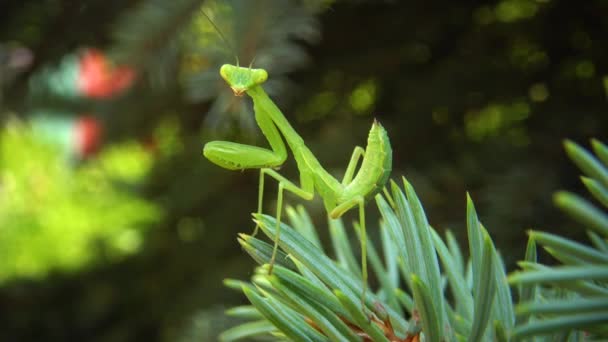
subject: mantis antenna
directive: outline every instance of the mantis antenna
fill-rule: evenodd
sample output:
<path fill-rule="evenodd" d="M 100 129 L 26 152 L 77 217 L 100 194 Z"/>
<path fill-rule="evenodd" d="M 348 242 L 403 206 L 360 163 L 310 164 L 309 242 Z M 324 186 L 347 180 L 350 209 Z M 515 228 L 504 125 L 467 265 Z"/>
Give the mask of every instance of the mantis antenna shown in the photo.
<path fill-rule="evenodd" d="M 257 56 L 257 53 L 252 59 L 249 65 L 249 69 L 252 69 L 252 67 L 254 63 Z"/>
<path fill-rule="evenodd" d="M 232 44 L 228 41 L 222 32 L 219 28 L 206 12 L 204 10 L 200 10 L 203 14 L 208 20 L 212 25 L 222 40 L 229 48 L 232 52 L 236 60 L 236 65 L 238 66 L 240 65 L 238 55 L 235 49 Z"/>

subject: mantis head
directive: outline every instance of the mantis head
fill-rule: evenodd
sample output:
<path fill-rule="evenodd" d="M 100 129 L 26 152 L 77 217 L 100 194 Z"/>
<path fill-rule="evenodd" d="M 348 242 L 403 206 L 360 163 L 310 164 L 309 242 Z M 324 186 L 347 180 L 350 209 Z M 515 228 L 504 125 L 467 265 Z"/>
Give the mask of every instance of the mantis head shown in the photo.
<path fill-rule="evenodd" d="M 242 96 L 246 91 L 255 86 L 264 83 L 267 79 L 268 75 L 266 71 L 262 69 L 254 69 L 225 64 L 220 68 L 220 74 L 224 80 L 228 83 L 236 96 Z"/>

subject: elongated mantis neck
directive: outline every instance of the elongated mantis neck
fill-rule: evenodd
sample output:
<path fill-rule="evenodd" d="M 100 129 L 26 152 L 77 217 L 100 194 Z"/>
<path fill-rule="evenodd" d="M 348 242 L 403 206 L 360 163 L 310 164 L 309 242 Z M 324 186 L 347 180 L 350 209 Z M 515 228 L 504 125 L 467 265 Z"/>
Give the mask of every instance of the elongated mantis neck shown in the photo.
<path fill-rule="evenodd" d="M 310 179 L 311 184 L 316 184 L 323 193 L 323 197 L 328 211 L 335 207 L 335 199 L 343 190 L 343 186 L 330 174 L 324 169 L 313 153 L 309 150 L 301 136 L 297 133 L 278 108 L 259 84 L 248 89 L 247 94 L 253 99 L 255 110 L 262 112 L 269 116 L 287 142 L 292 152 L 300 170 L 302 183 L 308 182 L 306 180 L 314 174 L 314 181 Z"/>
<path fill-rule="evenodd" d="M 264 113 L 271 117 L 272 120 L 280 131 L 282 132 L 283 136 L 292 150 L 295 154 L 305 144 L 301 137 L 295 130 L 284 116 L 280 110 L 269 97 L 261 85 L 256 85 L 247 90 L 247 94 L 252 98 L 254 105 L 264 111 Z"/>

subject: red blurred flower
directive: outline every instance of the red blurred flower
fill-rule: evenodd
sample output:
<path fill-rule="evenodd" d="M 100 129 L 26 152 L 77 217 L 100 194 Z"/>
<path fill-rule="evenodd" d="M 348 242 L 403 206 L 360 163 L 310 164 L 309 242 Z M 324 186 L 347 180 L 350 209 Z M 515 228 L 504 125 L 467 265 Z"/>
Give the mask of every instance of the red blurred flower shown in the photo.
<path fill-rule="evenodd" d="M 94 154 L 100 148 L 102 141 L 103 129 L 101 123 L 96 118 L 89 116 L 83 116 L 76 120 L 74 129 L 75 131 L 75 149 L 78 156 L 85 158 Z"/>
<path fill-rule="evenodd" d="M 79 71 L 78 87 L 82 94 L 90 98 L 102 99 L 109 98 L 124 91 L 132 85 L 136 75 L 135 71 L 130 66 L 114 66 L 106 57 L 102 52 L 94 49 L 89 49 L 84 52 L 80 60 Z"/>

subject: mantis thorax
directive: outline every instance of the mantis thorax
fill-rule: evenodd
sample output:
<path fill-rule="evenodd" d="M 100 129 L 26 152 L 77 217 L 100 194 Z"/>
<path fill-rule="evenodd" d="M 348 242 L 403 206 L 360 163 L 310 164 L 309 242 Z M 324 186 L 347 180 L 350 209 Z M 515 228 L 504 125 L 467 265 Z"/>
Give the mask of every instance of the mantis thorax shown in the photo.
<path fill-rule="evenodd" d="M 231 65 L 229 64 L 224 64 L 220 70 L 220 75 L 230 86 L 236 96 L 242 96 L 246 91 L 255 86 L 263 83 L 267 80 L 268 74 L 264 69 L 255 69 Z"/>

